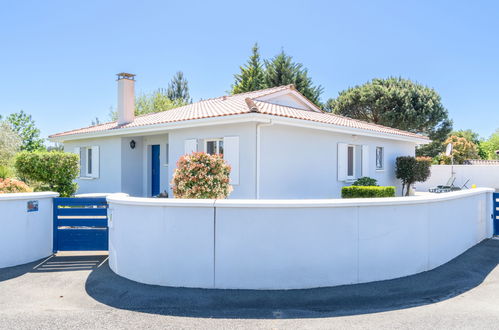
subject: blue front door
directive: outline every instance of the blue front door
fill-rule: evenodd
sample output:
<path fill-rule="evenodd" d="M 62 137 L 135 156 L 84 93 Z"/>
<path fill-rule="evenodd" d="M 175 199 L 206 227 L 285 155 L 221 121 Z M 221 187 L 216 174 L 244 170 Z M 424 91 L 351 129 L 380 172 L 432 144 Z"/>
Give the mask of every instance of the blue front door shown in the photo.
<path fill-rule="evenodd" d="M 160 145 L 152 145 L 151 148 L 151 195 L 154 196 L 158 195 L 160 192 Z"/>

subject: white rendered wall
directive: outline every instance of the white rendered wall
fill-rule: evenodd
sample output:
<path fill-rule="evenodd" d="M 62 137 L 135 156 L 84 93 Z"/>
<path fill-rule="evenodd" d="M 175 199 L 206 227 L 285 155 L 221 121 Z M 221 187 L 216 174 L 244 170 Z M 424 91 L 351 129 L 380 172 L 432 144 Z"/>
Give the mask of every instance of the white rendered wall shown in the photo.
<path fill-rule="evenodd" d="M 53 237 L 53 197 L 57 197 L 58 193 L 46 192 L 28 193 L 0 194 L 0 260 L 0 268 L 14 266 L 34 261 L 48 256 L 52 254 Z M 34 212 L 27 212 L 27 201 L 38 201 L 38 211 Z"/>
<path fill-rule="evenodd" d="M 67 152 L 73 152 L 75 147 L 80 147 L 99 146 L 99 178 L 78 178 L 76 181 L 79 187 L 77 193 L 111 193 L 122 192 L 121 155 L 122 139 L 119 137 L 113 137 L 111 138 L 87 139 L 88 140 L 69 141 L 64 143 L 64 150 Z"/>
<path fill-rule="evenodd" d="M 142 174 L 140 175 L 142 184 L 142 195 L 134 195 L 137 196 L 143 196 L 147 197 L 152 195 L 151 186 L 151 158 L 152 152 L 151 145 L 160 145 L 160 192 L 169 191 L 169 166 L 167 163 L 167 151 L 166 146 L 169 142 L 168 134 L 160 134 L 158 135 L 151 135 L 143 137 L 141 162 L 142 160 Z"/>
<path fill-rule="evenodd" d="M 499 191 L 499 165 L 454 165 L 454 170 L 456 178 L 455 185 L 461 187 L 469 179 L 467 186 L 469 189 L 474 183 L 478 187 L 490 187 Z M 451 176 L 452 169 L 452 165 L 433 165 L 431 168 L 431 175 L 426 182 L 420 183 L 416 183 L 415 186 L 417 191 L 428 191 L 428 189 L 441 185 L 445 185 Z"/>
<path fill-rule="evenodd" d="M 408 142 L 402 142 L 384 139 L 357 136 L 310 129 L 277 125 L 261 128 L 261 157 L 260 198 L 264 199 L 297 198 L 340 198 L 342 187 L 351 183 L 338 181 L 337 170 L 337 157 L 338 143 L 345 143 L 369 146 L 369 176 L 378 180 L 378 185 L 393 186 L 400 192 L 400 183 L 395 176 L 395 159 L 399 156 L 415 155 L 415 144 Z M 384 156 L 385 165 L 383 170 L 376 170 L 375 155 L 377 146 L 384 147 L 385 157 Z"/>
<path fill-rule="evenodd" d="M 127 137 L 121 138 L 121 179 L 122 187 L 121 191 L 132 196 L 144 196 L 143 191 L 143 176 L 142 174 L 144 170 L 143 151 L 143 137 Z M 132 139 L 135 143 L 135 148 L 133 149 L 129 146 Z"/>
<path fill-rule="evenodd" d="M 492 189 L 480 188 L 465 191 L 421 196 L 372 199 L 288 200 L 166 200 L 131 198 L 115 196 L 107 197 L 113 214 L 110 229 L 110 266 L 117 274 L 139 282 L 171 286 L 243 289 L 292 289 L 331 286 L 391 279 L 430 270 L 451 260 L 492 234 Z"/>
<path fill-rule="evenodd" d="M 170 163 L 168 176 L 170 181 L 176 167 L 176 163 L 180 157 L 184 154 L 184 141 L 187 139 L 199 139 L 198 151 L 204 151 L 204 146 L 201 140 L 212 138 L 222 138 L 226 136 L 239 136 L 239 153 L 239 185 L 233 185 L 234 190 L 228 198 L 255 198 L 256 181 L 255 176 L 256 162 L 255 158 L 256 144 L 256 123 L 246 123 L 244 124 L 218 125 L 206 127 L 201 127 L 189 129 L 184 129 L 171 131 L 169 135 L 170 145 Z M 170 189 L 170 196 L 174 196 L 173 195 Z"/>

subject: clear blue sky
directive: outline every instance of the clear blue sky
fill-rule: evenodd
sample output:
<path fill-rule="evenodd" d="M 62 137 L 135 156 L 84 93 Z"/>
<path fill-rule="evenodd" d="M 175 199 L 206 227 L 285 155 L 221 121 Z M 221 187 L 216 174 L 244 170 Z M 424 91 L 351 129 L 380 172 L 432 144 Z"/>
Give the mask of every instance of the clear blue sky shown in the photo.
<path fill-rule="evenodd" d="M 487 138 L 499 125 L 499 1 L 418 1 L 411 4 L 406 1 L 148 1 L 21 1 L 3 1 L 0 13 L 0 114 L 5 115 L 22 109 L 33 115 L 44 136 L 57 132 L 89 125 L 95 116 L 107 122 L 109 108 L 116 105 L 115 73 L 124 71 L 137 74 L 137 92 L 146 92 L 166 86 L 174 73 L 180 69 L 186 74 L 194 100 L 223 95 L 230 87 L 238 67 L 246 61 L 253 43 L 258 41 L 263 57 L 271 57 L 283 49 L 308 68 L 313 81 L 324 86 L 323 100 L 337 96 L 338 92 L 376 77 L 399 76 L 412 79 L 434 88 L 440 93 L 456 129 L 471 128 Z"/>

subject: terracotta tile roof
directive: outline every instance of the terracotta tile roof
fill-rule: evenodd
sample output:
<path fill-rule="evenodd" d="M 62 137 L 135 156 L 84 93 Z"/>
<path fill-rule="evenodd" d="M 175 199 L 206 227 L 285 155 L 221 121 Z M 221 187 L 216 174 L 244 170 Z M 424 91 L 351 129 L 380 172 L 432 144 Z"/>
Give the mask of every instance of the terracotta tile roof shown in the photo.
<path fill-rule="evenodd" d="M 287 85 L 262 90 L 214 98 L 201 101 L 166 111 L 162 112 L 138 116 L 131 122 L 127 124 L 119 126 L 116 121 L 59 133 L 49 136 L 53 138 L 79 134 L 92 133 L 136 127 L 184 121 L 207 118 L 252 113 L 259 113 L 323 123 L 372 131 L 425 139 L 422 135 L 356 120 L 350 118 L 323 112 L 304 110 L 257 100 L 259 98 L 286 90 L 294 90 L 294 85 Z"/>

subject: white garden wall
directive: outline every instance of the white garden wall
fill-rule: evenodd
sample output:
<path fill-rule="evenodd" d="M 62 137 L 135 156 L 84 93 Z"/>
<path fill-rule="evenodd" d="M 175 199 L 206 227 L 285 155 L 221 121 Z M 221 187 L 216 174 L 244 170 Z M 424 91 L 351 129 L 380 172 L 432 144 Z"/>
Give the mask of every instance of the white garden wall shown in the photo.
<path fill-rule="evenodd" d="M 52 254 L 53 234 L 53 197 L 57 197 L 58 193 L 48 192 L 40 192 L 38 193 L 28 193 L 0 194 L 0 268 L 14 266 L 34 261 L 48 256 Z M 38 201 L 38 211 L 28 212 L 27 205 L 29 201 Z"/>
<path fill-rule="evenodd" d="M 467 184 L 469 189 L 474 183 L 478 187 L 490 187 L 499 191 L 499 165 L 454 165 L 453 168 L 456 178 L 455 185 L 461 187 L 468 179 L 470 180 Z M 415 184 L 417 191 L 425 191 L 438 185 L 442 185 L 446 184 L 451 175 L 452 169 L 452 165 L 433 165 L 431 168 L 431 177 L 425 182 Z"/>
<path fill-rule="evenodd" d="M 117 274 L 139 282 L 171 286 L 248 289 L 283 289 L 331 286 L 389 279 L 413 274 L 432 269 L 452 259 L 492 234 L 491 210 L 492 190 L 483 188 L 445 194 L 397 198 L 345 200 L 338 199 L 328 200 L 162 200 L 109 196 L 111 218 L 110 229 L 110 266 Z"/>

